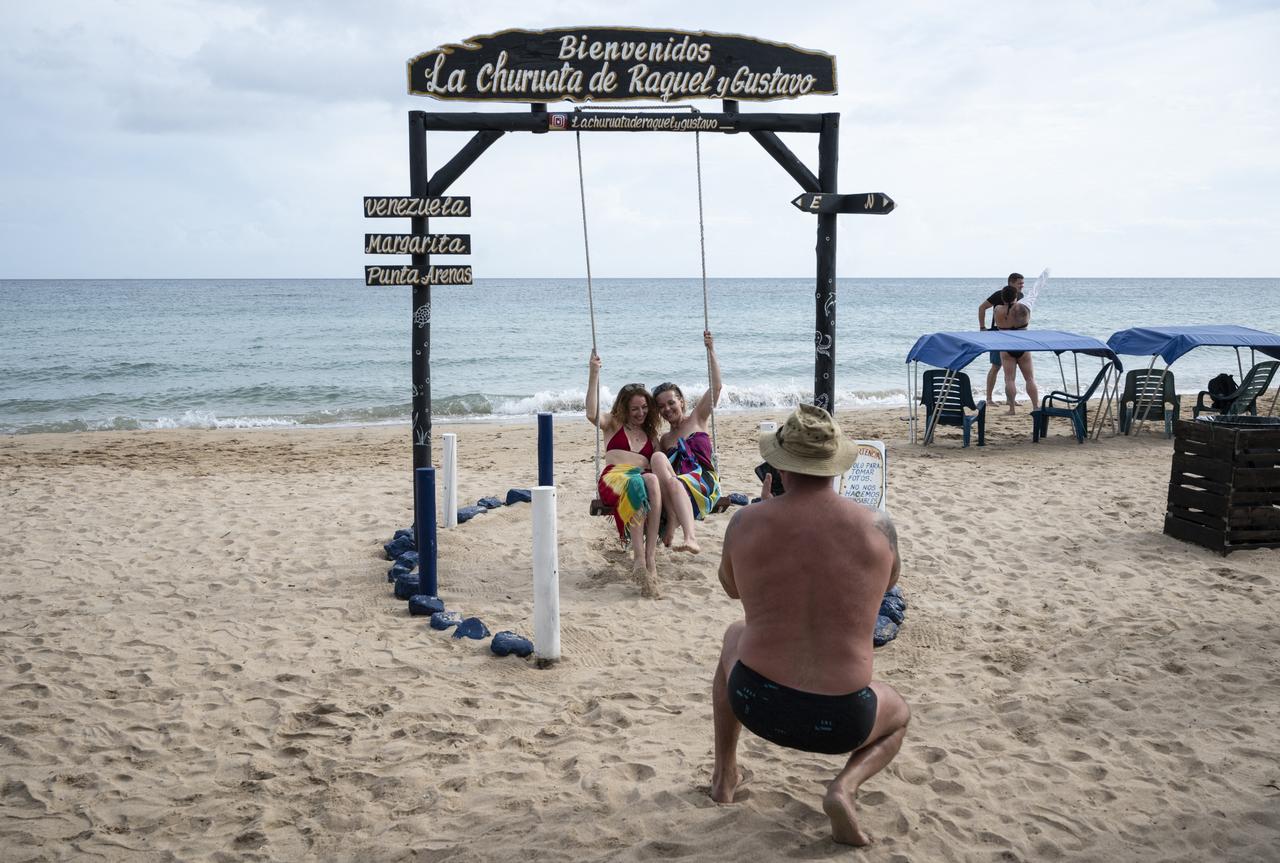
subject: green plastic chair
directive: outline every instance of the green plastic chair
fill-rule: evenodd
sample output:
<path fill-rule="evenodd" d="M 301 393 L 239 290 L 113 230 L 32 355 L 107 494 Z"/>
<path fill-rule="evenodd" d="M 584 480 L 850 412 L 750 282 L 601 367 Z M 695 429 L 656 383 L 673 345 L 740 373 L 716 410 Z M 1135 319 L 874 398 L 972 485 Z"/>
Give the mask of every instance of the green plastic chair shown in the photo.
<path fill-rule="evenodd" d="M 1193 418 L 1198 417 L 1201 413 L 1210 412 L 1226 415 L 1256 414 L 1256 399 L 1267 390 L 1280 365 L 1280 361 L 1271 360 L 1255 364 L 1246 375 L 1240 386 L 1235 392 L 1219 398 L 1219 402 L 1230 400 L 1230 404 L 1226 410 L 1218 411 L 1213 405 L 1213 399 L 1209 398 L 1209 403 L 1205 404 L 1205 397 L 1211 395 L 1207 390 L 1198 392 L 1196 404 L 1193 409 Z"/>
<path fill-rule="evenodd" d="M 960 427 L 962 431 L 963 448 L 970 445 L 971 427 L 976 423 L 978 432 L 978 446 L 985 446 L 985 400 L 975 403 L 969 376 L 964 373 L 933 369 L 924 372 L 921 399 L 926 408 L 926 429 L 930 428 L 930 419 L 937 411 L 937 419 L 934 425 L 946 425 Z M 930 443 L 932 438 L 932 430 L 926 436 L 925 444 Z M 973 414 L 966 413 L 965 408 L 975 410 Z M 946 380 L 950 373 L 950 382 Z"/>
<path fill-rule="evenodd" d="M 1081 395 L 1072 394 L 1057 390 L 1042 398 L 1040 408 L 1031 412 L 1033 424 L 1033 443 L 1037 442 L 1043 437 L 1047 436 L 1048 421 L 1049 417 L 1060 417 L 1069 419 L 1072 423 L 1077 442 L 1083 444 L 1087 436 L 1088 430 L 1087 403 L 1115 365 L 1114 361 L 1107 361 L 1086 391 Z"/>
<path fill-rule="evenodd" d="M 1176 394 L 1173 374 L 1167 370 L 1141 369 L 1128 371 L 1119 405 L 1120 431 L 1124 434 L 1130 434 L 1135 421 L 1157 422 L 1163 418 L 1166 438 L 1173 437 L 1173 424 L 1180 414 L 1180 397 Z"/>

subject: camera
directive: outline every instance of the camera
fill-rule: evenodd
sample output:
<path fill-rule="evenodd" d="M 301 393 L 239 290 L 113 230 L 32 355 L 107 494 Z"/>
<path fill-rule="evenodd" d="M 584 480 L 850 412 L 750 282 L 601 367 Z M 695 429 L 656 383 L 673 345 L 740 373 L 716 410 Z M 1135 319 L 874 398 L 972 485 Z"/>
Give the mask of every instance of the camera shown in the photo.
<path fill-rule="evenodd" d="M 783 494 L 785 490 L 782 484 L 779 471 L 767 462 L 763 462 L 755 468 L 754 472 L 762 482 L 767 474 L 771 474 L 771 491 L 773 496 L 778 496 Z"/>

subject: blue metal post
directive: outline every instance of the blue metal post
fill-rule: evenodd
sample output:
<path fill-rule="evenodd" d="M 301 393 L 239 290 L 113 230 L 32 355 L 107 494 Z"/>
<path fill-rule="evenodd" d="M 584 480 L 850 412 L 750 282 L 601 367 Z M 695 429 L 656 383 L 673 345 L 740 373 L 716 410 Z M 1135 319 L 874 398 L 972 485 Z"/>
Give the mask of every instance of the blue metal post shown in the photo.
<path fill-rule="evenodd" d="M 539 412 L 538 417 L 538 486 L 554 486 L 553 467 L 553 429 L 552 414 L 548 412 Z"/>
<path fill-rule="evenodd" d="M 419 556 L 419 568 L 420 592 L 432 596 L 438 596 L 437 579 L 437 529 L 435 483 L 435 469 L 431 467 L 423 467 L 415 469 L 414 499 L 415 503 L 415 541 Z"/>

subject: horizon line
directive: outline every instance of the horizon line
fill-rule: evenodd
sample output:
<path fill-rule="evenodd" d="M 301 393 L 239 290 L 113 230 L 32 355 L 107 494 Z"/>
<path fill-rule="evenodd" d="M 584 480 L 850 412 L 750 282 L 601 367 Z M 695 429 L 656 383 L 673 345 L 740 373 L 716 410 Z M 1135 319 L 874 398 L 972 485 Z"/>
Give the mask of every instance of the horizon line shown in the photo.
<path fill-rule="evenodd" d="M 364 275 L 338 276 L 112 276 L 0 276 L 0 282 L 15 281 L 151 281 L 170 280 L 193 281 L 307 281 L 318 280 L 341 281 L 347 280 L 364 282 Z M 1154 279 L 1169 280 L 1230 279 L 1271 280 L 1280 279 L 1280 275 L 1182 275 L 1174 276 L 1145 274 L 1134 276 L 1092 275 L 1053 275 L 1051 279 Z M 932 280 L 965 279 L 971 280 L 1006 279 L 1007 275 L 985 275 L 914 276 L 910 275 L 871 275 L 837 276 L 837 280 L 903 279 L 908 280 Z M 580 275 L 494 276 L 475 277 L 475 281 L 520 280 L 566 280 L 587 281 L 587 276 Z M 779 275 L 753 276 L 720 275 L 707 277 L 707 281 L 722 280 L 808 280 L 816 277 L 808 275 L 801 276 Z M 630 276 L 592 275 L 593 280 L 701 280 L 701 274 L 686 276 Z M 472 287 L 467 285 L 437 285 L 436 287 Z"/>

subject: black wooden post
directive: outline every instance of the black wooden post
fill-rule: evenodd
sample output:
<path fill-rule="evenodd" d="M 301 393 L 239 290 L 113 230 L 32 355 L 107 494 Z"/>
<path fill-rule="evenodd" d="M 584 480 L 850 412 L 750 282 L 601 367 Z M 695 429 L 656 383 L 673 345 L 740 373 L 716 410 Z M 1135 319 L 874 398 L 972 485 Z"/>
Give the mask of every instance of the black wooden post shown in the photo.
<path fill-rule="evenodd" d="M 432 421 L 430 371 L 430 341 L 431 289 L 429 284 L 414 284 L 412 295 L 411 341 L 412 353 L 412 416 L 413 464 L 415 469 L 432 466 Z M 426 145 L 426 119 L 423 112 L 409 112 L 410 195 L 417 197 L 428 197 L 429 184 Z M 411 232 L 417 236 L 429 233 L 427 217 L 413 217 L 411 221 Z M 425 270 L 429 265 L 429 256 L 425 254 L 413 254 L 412 264 Z"/>
<path fill-rule="evenodd" d="M 836 258 L 837 213 L 821 214 L 817 215 L 817 234 L 816 255 L 817 259 L 814 404 L 834 413 L 835 391 Z M 839 113 L 822 114 L 822 126 L 819 136 L 819 168 L 818 175 L 819 191 L 823 193 L 837 193 Z"/>

